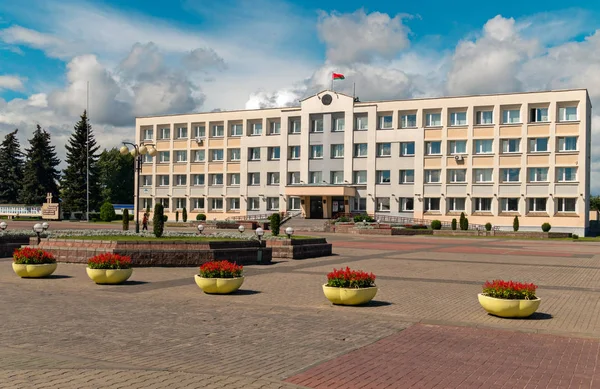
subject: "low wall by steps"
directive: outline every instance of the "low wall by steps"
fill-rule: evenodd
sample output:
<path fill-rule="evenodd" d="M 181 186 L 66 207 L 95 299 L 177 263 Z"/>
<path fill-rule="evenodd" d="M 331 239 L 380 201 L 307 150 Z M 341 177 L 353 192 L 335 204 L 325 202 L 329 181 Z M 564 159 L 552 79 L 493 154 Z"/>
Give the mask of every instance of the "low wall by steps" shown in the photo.
<path fill-rule="evenodd" d="M 320 257 L 332 255 L 332 244 L 328 243 L 325 238 L 314 238 L 310 239 L 293 239 L 271 240 L 267 240 L 267 247 L 271 248 L 273 252 L 273 258 L 303 259 Z"/>

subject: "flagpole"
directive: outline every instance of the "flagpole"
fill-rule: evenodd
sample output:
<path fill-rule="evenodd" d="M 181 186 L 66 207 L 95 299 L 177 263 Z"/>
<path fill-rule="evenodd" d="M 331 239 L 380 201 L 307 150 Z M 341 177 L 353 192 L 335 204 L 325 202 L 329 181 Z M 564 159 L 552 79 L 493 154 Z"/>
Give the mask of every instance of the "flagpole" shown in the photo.
<path fill-rule="evenodd" d="M 334 77 L 332 72 L 331 78 L 332 76 L 331 86 L 331 90 L 334 91 Z"/>

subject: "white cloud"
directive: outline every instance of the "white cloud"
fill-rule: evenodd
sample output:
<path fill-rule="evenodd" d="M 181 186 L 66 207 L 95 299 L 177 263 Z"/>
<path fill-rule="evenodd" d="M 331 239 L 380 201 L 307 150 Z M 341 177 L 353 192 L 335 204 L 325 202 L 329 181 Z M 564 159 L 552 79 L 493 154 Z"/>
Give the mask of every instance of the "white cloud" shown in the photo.
<path fill-rule="evenodd" d="M 58 58 L 67 58 L 76 50 L 74 45 L 69 44 L 66 42 L 49 34 L 46 34 L 20 26 L 12 26 L 0 31 L 0 40 L 9 45 L 23 45 L 37 49 L 44 50 L 48 56 Z"/>
<path fill-rule="evenodd" d="M 4 89 L 16 91 L 20 91 L 24 89 L 23 78 L 13 75 L 0 75 L 0 90 Z"/>
<path fill-rule="evenodd" d="M 210 48 L 200 48 L 193 50 L 184 56 L 182 61 L 184 65 L 188 70 L 196 72 L 201 71 L 205 73 L 209 70 L 225 70 L 227 66 L 223 58 L 218 55 L 214 49 Z"/>

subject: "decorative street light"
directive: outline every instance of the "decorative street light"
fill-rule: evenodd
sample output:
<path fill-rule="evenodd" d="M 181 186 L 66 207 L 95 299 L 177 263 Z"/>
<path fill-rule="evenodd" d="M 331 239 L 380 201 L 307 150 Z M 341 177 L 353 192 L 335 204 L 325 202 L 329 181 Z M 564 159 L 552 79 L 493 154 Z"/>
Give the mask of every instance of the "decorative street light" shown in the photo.
<path fill-rule="evenodd" d="M 154 146 L 154 144 L 146 144 L 142 143 L 139 145 L 133 143 L 127 142 L 123 142 L 123 145 L 120 149 L 120 153 L 123 155 L 127 155 L 129 152 L 134 158 L 134 167 L 136 174 L 137 185 L 136 190 L 136 233 L 140 232 L 139 214 L 140 196 L 140 181 L 139 183 L 141 168 L 142 170 L 142 155 L 148 154 L 152 157 L 156 156 L 157 152 L 158 152 Z M 129 145 L 134 148 L 130 151 L 127 145 Z"/>
<path fill-rule="evenodd" d="M 260 243 L 264 234 L 264 230 L 260 227 L 258 227 L 255 231 L 256 234 L 258 238 L 258 239 Z"/>
<path fill-rule="evenodd" d="M 291 226 L 286 228 L 285 232 L 288 236 L 289 239 L 291 239 L 292 234 L 293 236 L 294 230 Z"/>
<path fill-rule="evenodd" d="M 43 230 L 45 231 L 49 228 L 49 224 L 47 222 L 43 222 L 42 225 Z"/>
<path fill-rule="evenodd" d="M 242 225 L 241 224 L 238 228 L 238 229 L 241 235 L 242 234 L 243 234 L 245 230 L 245 227 Z"/>
<path fill-rule="evenodd" d="M 0 223 L 0 228 L 2 231 L 6 230 L 7 226 L 7 223 L 3 221 L 1 222 Z"/>
<path fill-rule="evenodd" d="M 37 244 L 39 245 L 41 242 L 41 234 L 44 230 L 43 226 L 41 223 L 37 223 L 33 225 L 33 230 L 37 235 Z"/>
<path fill-rule="evenodd" d="M 199 232 L 199 234 L 203 234 L 202 233 L 204 229 L 204 225 L 203 224 L 199 224 L 197 227 L 197 228 Z"/>

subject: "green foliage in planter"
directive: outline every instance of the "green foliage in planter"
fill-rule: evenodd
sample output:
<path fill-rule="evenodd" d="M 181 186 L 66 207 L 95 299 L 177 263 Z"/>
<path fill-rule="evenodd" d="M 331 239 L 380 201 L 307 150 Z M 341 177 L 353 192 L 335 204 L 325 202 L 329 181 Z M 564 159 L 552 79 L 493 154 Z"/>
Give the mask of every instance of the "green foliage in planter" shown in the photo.
<path fill-rule="evenodd" d="M 180 211 L 176 210 L 175 217 L 176 222 L 180 221 L 179 220 L 179 212 Z"/>
<path fill-rule="evenodd" d="M 270 217 L 270 228 L 272 232 L 272 235 L 275 236 L 279 235 L 281 219 L 279 213 L 273 213 Z"/>
<path fill-rule="evenodd" d="M 163 235 L 164 229 L 164 221 L 165 223 L 164 216 L 164 208 L 162 204 L 159 203 L 155 205 L 153 219 L 153 232 L 156 237 L 159 238 Z"/>
<path fill-rule="evenodd" d="M 100 211 L 100 218 L 102 221 L 109 222 L 115 219 L 116 214 L 113 206 L 110 202 L 106 202 L 101 206 Z"/>
<path fill-rule="evenodd" d="M 486 231 L 491 231 L 492 227 L 492 224 L 488 222 L 488 223 L 485 224 L 485 227 Z"/>
<path fill-rule="evenodd" d="M 184 207 L 182 211 L 182 220 L 184 223 L 188 221 L 187 220 L 188 217 L 186 208 Z"/>
<path fill-rule="evenodd" d="M 456 218 L 453 218 L 451 224 L 451 228 L 452 230 L 456 230 L 457 228 L 457 222 Z"/>
<path fill-rule="evenodd" d="M 440 220 L 433 220 L 431 223 L 431 228 L 434 230 L 441 230 L 442 226 L 442 224 Z"/>
<path fill-rule="evenodd" d="M 127 209 L 125 209 L 123 210 L 122 221 L 122 227 L 124 231 L 130 230 L 129 229 L 129 213 Z"/>
<path fill-rule="evenodd" d="M 543 223 L 541 227 L 543 232 L 549 232 L 551 228 L 551 227 L 550 223 L 546 223 L 548 222 L 544 223 Z"/>
<path fill-rule="evenodd" d="M 346 217 L 347 216 L 342 216 L 337 219 L 337 222 L 350 222 L 350 218 Z"/>
<path fill-rule="evenodd" d="M 355 215 L 354 217 L 354 221 L 355 223 L 364 221 L 369 222 L 374 222 L 375 220 L 375 219 L 366 214 L 362 214 L 360 215 Z"/>
<path fill-rule="evenodd" d="M 196 216 L 196 220 L 199 221 L 205 221 L 206 219 L 206 215 L 204 214 L 199 214 Z"/>
<path fill-rule="evenodd" d="M 513 221 L 513 228 L 514 232 L 517 232 L 519 229 L 519 221 L 518 216 L 515 216 L 515 217 Z"/>

